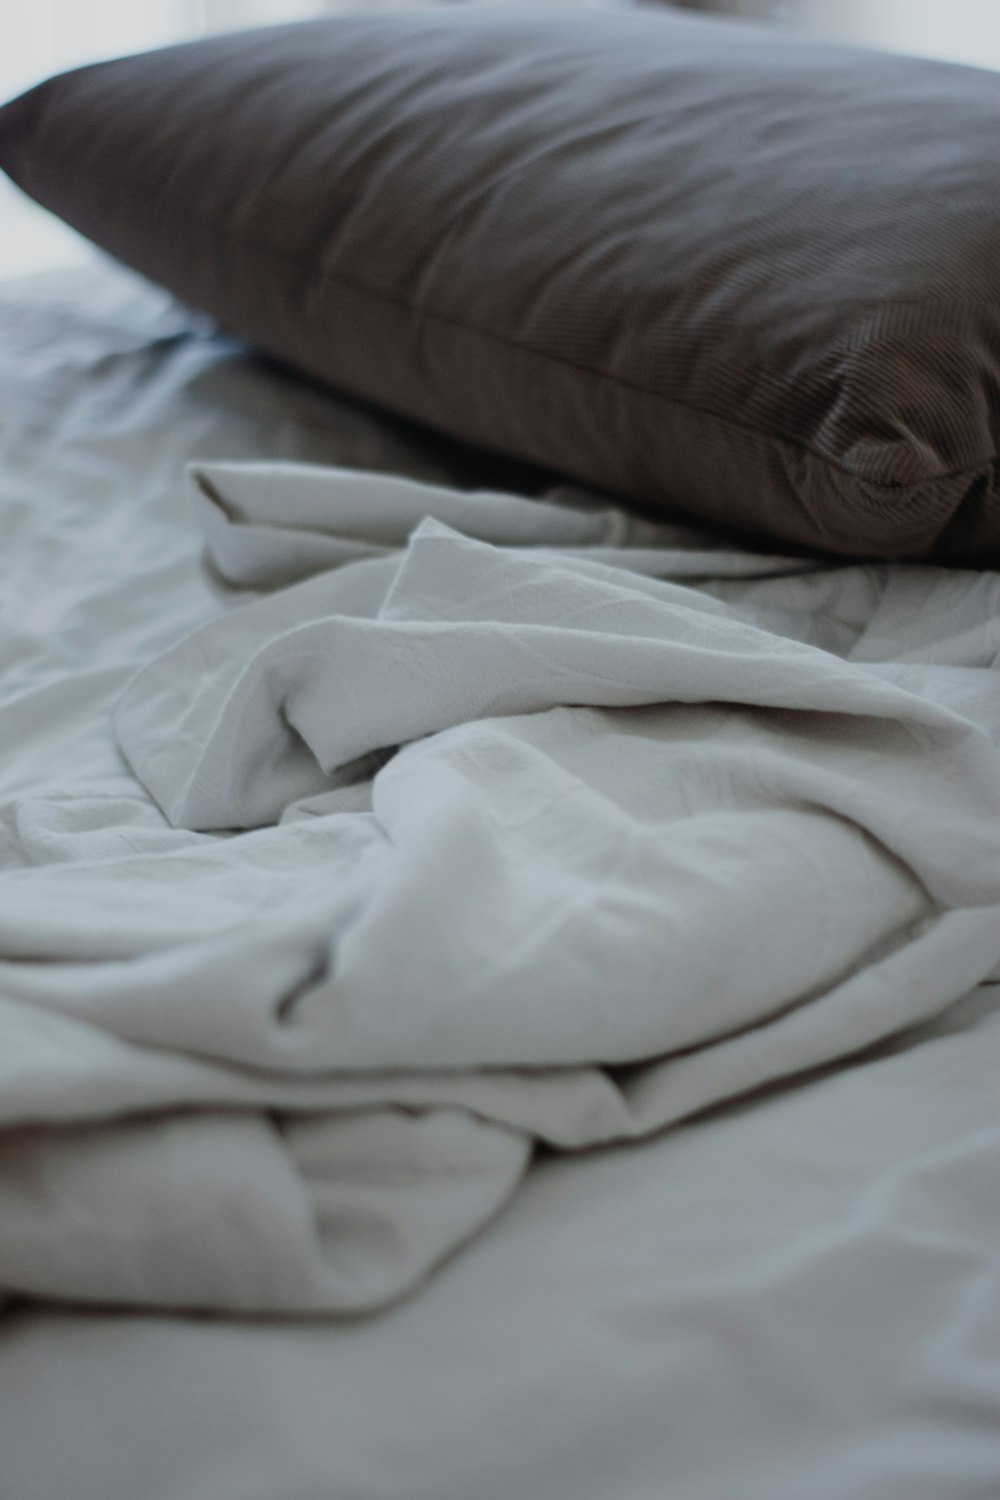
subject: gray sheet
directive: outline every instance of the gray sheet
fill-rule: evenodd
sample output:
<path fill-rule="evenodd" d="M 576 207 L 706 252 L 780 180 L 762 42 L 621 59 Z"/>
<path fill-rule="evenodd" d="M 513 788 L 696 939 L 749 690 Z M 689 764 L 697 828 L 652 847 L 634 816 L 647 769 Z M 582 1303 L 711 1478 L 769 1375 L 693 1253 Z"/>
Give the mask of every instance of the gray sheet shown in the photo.
<path fill-rule="evenodd" d="M 0 1496 L 16 1500 L 572 1500 L 992 1500 L 1000 1489 L 997 1168 L 1000 1162 L 996 1077 L 1000 1040 L 996 984 L 985 984 L 937 1022 L 859 1059 L 726 1109 L 639 1146 L 540 1162 L 502 1219 L 401 1307 L 350 1322 L 193 1318 L 11 1307 L 0 1325 Z M 2 641 L 6 703 L 0 776 L 0 858 L 20 868 L 54 826 L 38 810 L 134 794 L 105 715 L 134 666 L 218 610 L 197 565 L 199 542 L 183 499 L 179 472 L 186 457 L 303 459 L 393 467 L 438 481 L 464 477 L 412 436 L 257 365 L 131 283 L 90 273 L 0 301 L 0 401 L 5 412 L 2 586 L 11 610 Z M 103 825 L 78 819 L 79 850 L 92 854 Z M 920 671 L 938 651 L 929 603 Z M 997 581 L 969 575 L 969 598 Z M 961 621 L 961 601 L 950 598 L 947 621 Z"/>

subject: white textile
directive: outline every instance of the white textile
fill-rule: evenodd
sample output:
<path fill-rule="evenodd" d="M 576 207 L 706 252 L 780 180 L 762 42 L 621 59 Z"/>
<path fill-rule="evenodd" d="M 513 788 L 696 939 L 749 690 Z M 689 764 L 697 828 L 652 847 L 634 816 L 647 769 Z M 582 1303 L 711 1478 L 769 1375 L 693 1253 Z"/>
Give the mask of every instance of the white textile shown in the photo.
<path fill-rule="evenodd" d="M 996 748 L 999 578 L 912 568 L 841 567 L 678 545 L 681 536 L 592 503 L 545 504 L 338 470 L 209 463 L 195 468 L 193 489 L 215 571 L 230 589 L 280 589 L 250 602 L 239 596 L 142 670 L 120 698 L 115 723 L 123 754 L 160 807 L 34 800 L 23 808 L 18 845 L 35 864 L 0 871 L 0 1287 L 57 1298 L 283 1312 L 369 1308 L 398 1297 L 497 1211 L 519 1181 L 535 1139 L 571 1149 L 646 1133 L 764 1084 L 846 1056 L 946 1009 L 1000 962 L 1000 757 Z"/>

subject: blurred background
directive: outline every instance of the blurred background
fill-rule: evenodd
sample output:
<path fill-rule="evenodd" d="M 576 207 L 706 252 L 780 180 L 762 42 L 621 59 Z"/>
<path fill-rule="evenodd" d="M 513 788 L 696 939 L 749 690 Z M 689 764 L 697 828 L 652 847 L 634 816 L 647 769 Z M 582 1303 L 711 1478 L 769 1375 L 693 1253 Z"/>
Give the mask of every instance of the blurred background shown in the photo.
<path fill-rule="evenodd" d="M 408 0 L 0 0 L 0 99 L 7 99 L 50 74 L 88 62 L 224 30 L 296 20 L 344 10 L 398 8 Z M 809 35 L 1000 69 L 1000 0 L 674 0 L 681 9 L 742 16 L 757 23 L 792 27 Z M 26 201 L 0 176 L 0 276 L 72 264 L 87 253 L 83 240 Z M 603 0 L 616 4 L 663 5 L 668 0 Z M 444 0 L 452 4 L 485 3 L 481 0 Z M 533 4 L 539 0 L 505 0 L 513 4 Z M 585 0 L 560 0 L 567 5 L 589 3 Z"/>

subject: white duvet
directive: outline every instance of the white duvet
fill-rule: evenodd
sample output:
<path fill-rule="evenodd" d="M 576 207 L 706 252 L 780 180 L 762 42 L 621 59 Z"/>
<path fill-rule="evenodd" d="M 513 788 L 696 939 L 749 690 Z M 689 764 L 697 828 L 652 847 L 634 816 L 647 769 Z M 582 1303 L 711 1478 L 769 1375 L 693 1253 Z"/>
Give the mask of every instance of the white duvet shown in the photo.
<path fill-rule="evenodd" d="M 320 467 L 203 462 L 192 471 L 192 493 L 224 604 L 200 606 L 203 623 L 109 692 L 118 743 L 136 782 L 68 797 L 33 794 L 19 801 L 0 883 L 0 1283 L 12 1293 L 83 1301 L 287 1313 L 368 1309 L 398 1298 L 497 1213 L 523 1176 L 536 1142 L 573 1149 L 648 1133 L 766 1084 L 838 1060 L 947 1009 L 1000 963 L 999 577 L 914 568 L 843 567 L 699 548 L 698 541 L 569 494 L 550 504 Z"/>
<path fill-rule="evenodd" d="M 1000 1123 L 1000 985 L 984 983 L 929 1022 L 636 1140 L 584 1151 L 542 1149 L 492 1224 L 396 1305 L 365 1316 L 205 1316 L 169 1306 L 127 1307 L 128 1279 L 112 1290 L 120 1306 L 13 1296 L 0 1317 L 0 1492 L 5 1500 L 741 1500 L 989 1500 L 1000 1494 Z M 438 485 L 521 487 L 527 482 L 272 370 L 116 271 L 89 269 L 0 292 L 0 855 L 5 896 L 16 878 L 217 840 L 171 827 L 116 747 L 111 720 L 132 676 L 204 623 L 243 612 L 258 591 L 406 539 L 402 525 L 368 544 L 345 521 L 342 481 L 338 541 L 298 509 L 296 526 L 267 527 L 274 477 L 261 468 L 258 502 L 242 469 L 240 515 L 197 492 L 200 524 L 192 524 L 185 463 L 259 459 L 404 472 Z M 998 581 L 992 573 L 813 565 L 726 550 L 723 542 L 683 531 L 648 535 L 591 518 L 575 523 L 570 545 L 606 562 L 601 546 L 670 548 L 673 577 L 781 635 L 875 665 L 1000 739 L 996 673 Z M 5 1133 L 6 1225 L 19 1168 L 18 1213 L 60 1200 L 67 1247 L 78 1269 L 89 1232 L 96 1259 L 115 1219 L 118 1243 L 159 1240 L 160 1269 L 169 1264 L 171 1235 L 189 1249 L 223 1202 L 231 1248 L 225 1293 L 250 1264 L 246 1207 L 254 1179 L 273 1187 L 268 1151 L 294 1138 L 304 1222 L 319 1215 L 318 1182 L 334 1178 L 329 1140 L 302 1144 L 322 1112 L 304 1110 L 301 1075 L 294 1108 L 226 1105 L 223 1119 L 241 1132 L 257 1111 L 257 1143 L 224 1195 L 218 1181 L 234 1140 L 195 1134 L 213 1115 L 196 1102 L 142 1116 L 161 1125 L 160 1165 L 180 1175 L 169 1215 L 134 1111 L 117 1128 L 22 1124 Z M 109 1108 L 140 1049 L 108 1049 L 103 1029 L 65 1023 L 51 1011 L 47 1122 L 73 1115 L 86 1066 L 94 1111 Z M 39 1075 L 17 1064 L 9 1025 L 3 1091 L 13 1119 Z M 56 933 L 89 886 L 78 879 L 54 923 L 22 901 L 23 938 Z M 252 588 L 210 587 L 198 556 L 206 526 L 217 565 Z M 362 1177 L 340 1114 L 337 1198 Z M 641 1066 L 616 1065 L 602 1096 L 617 1112 Z M 420 1164 L 441 1161 L 449 1117 L 436 1114 Z M 366 1074 L 337 1074 L 339 1099 L 363 1101 Z M 543 539 L 508 524 L 489 540 L 522 549 Z M 434 1101 L 434 1083 L 406 1074 L 411 1107 Z M 289 1074 L 242 1068 L 276 1099 Z M 520 1074 L 507 1067 L 475 1075 L 502 1083 L 507 1109 Z M 580 1069 L 546 1070 L 548 1097 L 557 1078 L 578 1089 Z M 101 1155 L 53 1151 L 101 1135 Z M 65 1040 L 65 1089 L 55 1080 L 57 1033 Z M 149 1073 L 129 1072 L 136 1098 L 149 1100 Z M 274 1212 L 273 1235 L 287 1253 L 288 1217 Z M 336 1238 L 342 1268 L 350 1256 L 347 1217 Z M 453 532 L 466 525 L 454 511 L 437 511 Z M 221 1099 L 219 1070 L 198 1075 Z M 457 1142 L 445 1188 L 457 1188 Z"/>

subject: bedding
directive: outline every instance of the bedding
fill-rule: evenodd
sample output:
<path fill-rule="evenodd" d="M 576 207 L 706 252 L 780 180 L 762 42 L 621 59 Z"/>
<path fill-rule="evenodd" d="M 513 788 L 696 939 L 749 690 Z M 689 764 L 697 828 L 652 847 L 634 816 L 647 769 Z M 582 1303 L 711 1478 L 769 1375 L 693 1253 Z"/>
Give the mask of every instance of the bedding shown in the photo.
<path fill-rule="evenodd" d="M 999 1478 L 996 1165 L 997 958 L 997 575 L 903 566 L 842 566 L 717 546 L 705 534 L 635 519 L 604 497 L 561 488 L 531 502 L 485 475 L 481 461 L 271 368 L 143 286 L 109 271 L 19 288 L 1 303 L 4 361 L 2 793 L 3 1099 L 0 1368 L 0 1491 L 15 1500 L 339 1497 L 574 1497 L 695 1500 L 991 1495 Z M 470 954 L 492 986 L 469 992 Z"/>
<path fill-rule="evenodd" d="M 1000 558 L 997 476 L 1000 346 L 995 270 L 1000 249 L 1000 74 L 827 46 L 762 28 L 650 9 L 567 13 L 565 7 L 451 6 L 359 15 L 210 39 L 82 69 L 44 83 L 0 112 L 0 163 L 26 190 L 104 248 L 301 369 L 460 438 L 531 461 L 677 516 L 684 514 L 802 547 L 858 556 L 929 557 L 985 567 Z"/>

